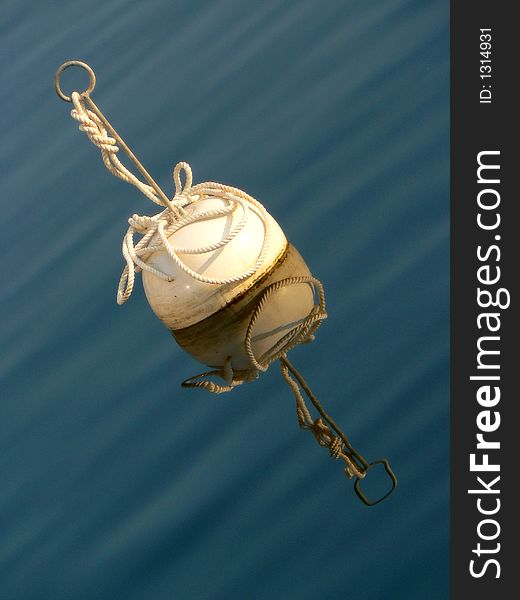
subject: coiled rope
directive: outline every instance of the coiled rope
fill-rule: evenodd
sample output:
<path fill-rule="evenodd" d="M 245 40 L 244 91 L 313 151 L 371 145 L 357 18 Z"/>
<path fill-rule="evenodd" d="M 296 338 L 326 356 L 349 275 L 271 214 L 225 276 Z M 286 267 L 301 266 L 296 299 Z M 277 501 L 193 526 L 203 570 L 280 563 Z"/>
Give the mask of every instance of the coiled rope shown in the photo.
<path fill-rule="evenodd" d="M 143 182 L 126 168 L 117 157 L 118 147 L 115 138 L 109 135 L 104 123 L 99 116 L 85 105 L 85 97 L 74 91 L 71 96 L 74 107 L 70 115 L 80 123 L 79 127 L 99 149 L 106 168 L 115 176 L 133 185 L 157 205 L 165 206 L 165 210 L 152 216 L 133 215 L 128 219 L 129 227 L 122 243 L 122 253 L 126 263 L 118 284 L 117 301 L 120 305 L 126 302 L 133 292 L 136 272 L 147 271 L 166 281 L 172 281 L 171 275 L 147 264 L 146 258 L 156 251 L 165 250 L 176 265 L 194 279 L 207 284 L 222 285 L 239 282 L 252 276 L 260 269 L 270 248 L 271 228 L 267 212 L 261 203 L 240 189 L 214 182 L 205 182 L 192 186 L 192 170 L 187 162 L 178 162 L 173 171 L 175 194 L 172 200 L 161 198 L 153 187 Z M 192 255 L 209 253 L 227 245 L 242 231 L 250 217 L 250 208 L 258 215 L 264 227 L 264 236 L 261 248 L 254 263 L 242 272 L 225 277 L 209 277 L 192 269 L 180 258 L 179 254 Z M 238 209 L 242 211 L 241 218 L 225 238 L 216 243 L 193 248 L 174 247 L 168 239 L 178 230 L 200 220 L 214 219 L 229 215 Z M 210 210 L 194 215 L 188 215 L 185 209 L 187 205 L 206 197 L 222 198 L 227 203 L 224 207 Z M 142 238 L 135 244 L 134 239 L 135 234 L 141 234 Z M 182 171 L 186 180 L 183 187 L 181 180 Z"/>

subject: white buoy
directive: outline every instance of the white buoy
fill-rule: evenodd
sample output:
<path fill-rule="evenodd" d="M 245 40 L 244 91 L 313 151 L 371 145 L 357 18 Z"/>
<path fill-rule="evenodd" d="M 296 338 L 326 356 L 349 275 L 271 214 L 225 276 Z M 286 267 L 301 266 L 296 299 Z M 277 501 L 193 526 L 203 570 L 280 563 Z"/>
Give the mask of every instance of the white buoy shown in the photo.
<path fill-rule="evenodd" d="M 264 258 L 256 271 L 250 276 L 236 282 L 214 284 L 197 279 L 173 260 L 164 247 L 145 259 L 148 265 L 170 276 L 172 281 L 163 280 L 150 271 L 143 272 L 143 284 L 147 298 L 153 311 L 169 329 L 176 330 L 190 326 L 208 317 L 227 305 L 267 273 L 286 251 L 287 241 L 281 229 L 274 219 L 265 212 L 261 214 L 257 207 L 246 203 L 237 207 L 233 212 L 210 218 L 203 217 L 209 212 L 230 206 L 230 201 L 222 198 L 208 197 L 194 202 L 185 207 L 186 216 L 194 221 L 177 230 L 167 238 L 172 247 L 188 251 L 178 253 L 180 261 L 195 273 L 205 278 L 220 281 L 248 270 L 254 265 L 264 246 L 267 224 L 270 234 Z M 244 225 L 234 238 L 221 247 L 208 252 L 191 254 L 187 253 L 197 247 L 219 245 L 231 231 L 239 226 L 243 219 Z M 156 234 L 152 244 L 161 242 Z"/>

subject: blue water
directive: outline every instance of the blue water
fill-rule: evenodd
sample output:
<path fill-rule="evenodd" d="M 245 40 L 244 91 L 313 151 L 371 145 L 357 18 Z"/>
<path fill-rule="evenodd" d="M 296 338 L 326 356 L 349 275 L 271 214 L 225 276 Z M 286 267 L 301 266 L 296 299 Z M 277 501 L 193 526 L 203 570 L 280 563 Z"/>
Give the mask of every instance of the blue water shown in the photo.
<path fill-rule="evenodd" d="M 47 2 L 3 0 L 1 34 L 2 203 L 0 417 L 0 600 L 266 599 L 437 600 L 448 597 L 449 361 L 449 8 L 447 0 L 302 1 L 92 1 Z M 260 380 L 219 397 L 178 387 L 181 380 L 203 369 L 179 349 L 148 307 L 140 284 L 124 308 L 115 304 L 115 289 L 123 263 L 120 246 L 128 215 L 153 212 L 153 205 L 136 190 L 111 176 L 51 88 L 55 68 L 70 57 L 89 61 L 99 77 L 94 99 L 165 189 L 172 192 L 171 167 L 181 159 L 192 163 L 195 181 L 216 180 L 245 189 L 264 203 L 326 287 L 329 315 L 314 343 L 290 354 L 332 416 L 370 460 L 388 455 L 400 479 L 394 497 L 370 510 L 357 500 L 339 465 L 297 427 L 292 397 L 274 365 Z M 84 85 L 77 73 L 66 82 Z"/>

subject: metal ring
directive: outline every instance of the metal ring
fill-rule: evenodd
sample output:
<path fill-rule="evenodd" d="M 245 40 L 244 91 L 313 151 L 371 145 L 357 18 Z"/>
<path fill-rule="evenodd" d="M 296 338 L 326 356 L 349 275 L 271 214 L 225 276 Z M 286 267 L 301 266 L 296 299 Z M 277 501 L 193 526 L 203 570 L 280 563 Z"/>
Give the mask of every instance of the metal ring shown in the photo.
<path fill-rule="evenodd" d="M 391 495 L 397 485 L 397 478 L 390 466 L 387 459 L 380 459 L 382 460 L 377 460 L 369 464 L 365 472 L 369 470 L 372 467 L 378 464 L 382 464 L 391 482 L 391 487 L 389 491 L 384 495 L 378 499 L 374 501 L 369 500 L 361 489 L 360 484 L 361 479 L 357 478 L 354 485 L 355 492 L 363 503 L 368 506 L 373 506 L 378 504 L 384 500 Z"/>
<path fill-rule="evenodd" d="M 86 90 L 80 93 L 83 95 L 89 95 L 94 90 L 96 83 L 96 77 L 94 72 L 90 66 L 84 62 L 79 60 L 69 60 L 64 63 L 57 69 L 54 80 L 54 84 L 57 95 L 63 100 L 70 103 L 72 101 L 71 97 L 64 94 L 60 86 L 60 79 L 63 71 L 72 66 L 82 67 L 89 74 L 89 84 Z"/>

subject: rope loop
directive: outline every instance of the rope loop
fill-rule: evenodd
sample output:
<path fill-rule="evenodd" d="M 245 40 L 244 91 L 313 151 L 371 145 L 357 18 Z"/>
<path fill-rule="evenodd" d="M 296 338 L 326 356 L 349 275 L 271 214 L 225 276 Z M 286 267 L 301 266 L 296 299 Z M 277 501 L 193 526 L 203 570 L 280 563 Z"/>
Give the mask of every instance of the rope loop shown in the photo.
<path fill-rule="evenodd" d="M 177 196 L 187 191 L 191 188 L 192 184 L 192 170 L 190 165 L 186 162 L 180 162 L 175 165 L 173 172 L 173 176 L 175 187 L 175 195 Z M 181 179 L 181 173 L 183 170 L 185 174 L 186 182 L 183 189 Z"/>

